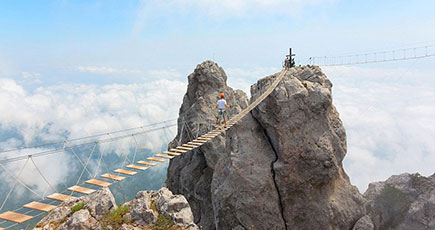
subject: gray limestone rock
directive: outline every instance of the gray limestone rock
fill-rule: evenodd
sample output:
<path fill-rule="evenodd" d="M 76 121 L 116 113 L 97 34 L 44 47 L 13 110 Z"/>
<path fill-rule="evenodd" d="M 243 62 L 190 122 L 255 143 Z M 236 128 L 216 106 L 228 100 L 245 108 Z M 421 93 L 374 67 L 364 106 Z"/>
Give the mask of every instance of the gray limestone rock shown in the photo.
<path fill-rule="evenodd" d="M 357 222 L 352 229 L 353 230 L 374 230 L 374 226 L 372 221 L 370 217 L 371 216 L 366 215 L 362 217 L 357 221 Z"/>
<path fill-rule="evenodd" d="M 89 211 L 87 209 L 83 209 L 74 213 L 66 222 L 59 226 L 59 230 L 74 230 L 91 229 L 91 226 L 95 224 L 96 220 L 91 216 Z"/>
<path fill-rule="evenodd" d="M 270 96 L 229 130 L 200 147 L 170 161 L 168 172 L 168 188 L 176 194 L 183 194 L 188 200 L 193 212 L 196 223 L 206 230 L 216 229 L 351 229 L 359 218 L 364 215 L 364 199 L 350 182 L 342 167 L 342 161 L 346 153 L 346 135 L 338 114 L 332 103 L 331 90 L 332 84 L 318 67 L 293 68 L 284 78 Z M 219 93 L 224 92 L 230 105 L 235 105 L 228 115 L 232 116 L 247 106 L 246 96 L 241 91 L 235 91 L 226 85 L 226 73 L 215 63 L 207 61 L 198 66 L 189 77 L 189 85 L 180 109 L 178 134 L 169 147 L 173 147 L 179 142 L 184 143 L 212 129 L 216 116 L 215 104 Z M 269 87 L 278 74 L 260 80 L 251 87 L 252 101 Z"/>
<path fill-rule="evenodd" d="M 152 203 L 151 196 L 152 192 L 148 191 L 142 191 L 137 193 L 136 198 L 127 204 L 130 208 L 130 212 L 127 217 L 127 219 L 130 219 L 137 224 L 143 226 L 147 226 L 154 223 L 157 219 L 157 213 L 154 212 L 151 208 L 151 201 Z"/>
<path fill-rule="evenodd" d="M 69 199 L 63 203 L 53 210 L 39 222 L 36 226 L 49 226 L 50 224 L 57 223 L 61 223 L 65 218 L 71 214 L 71 210 L 74 205 L 81 203 L 85 203 L 89 201 L 89 197 L 81 197 L 79 198 L 73 198 Z"/>
<path fill-rule="evenodd" d="M 93 194 L 89 200 L 86 204 L 84 208 L 90 210 L 90 214 L 95 218 L 98 220 L 100 220 L 103 214 L 107 213 L 107 212 L 117 208 L 116 202 L 114 197 L 110 191 L 109 188 L 105 187 Z"/>
<path fill-rule="evenodd" d="M 282 216 L 285 220 L 287 229 L 350 229 L 364 213 L 364 199 L 355 187 L 351 185 L 342 165 L 342 161 L 346 153 L 346 134 L 338 113 L 332 104 L 331 83 L 318 67 L 292 68 L 268 97 L 251 112 L 263 128 L 273 148 L 273 153 L 276 157 L 272 169 L 282 208 Z M 258 98 L 277 76 L 276 74 L 262 79 L 251 87 L 252 100 Z"/>
<path fill-rule="evenodd" d="M 175 146 L 180 142 L 184 143 L 192 139 L 198 135 L 204 134 L 212 128 L 216 127 L 217 117 L 215 106 L 220 93 L 224 93 L 226 101 L 230 107 L 227 111 L 227 115 L 231 116 L 237 113 L 247 106 L 248 102 L 246 95 L 241 90 L 234 90 L 226 85 L 226 81 L 227 77 L 223 69 L 215 63 L 210 61 L 206 61 L 198 65 L 193 73 L 188 76 L 188 80 L 189 84 L 180 109 L 180 116 L 178 120 L 178 132 L 176 137 L 169 147 Z M 220 157 L 220 153 L 224 151 L 225 147 L 225 138 L 217 136 L 216 141 L 204 145 L 198 150 L 188 152 L 179 157 L 172 159 L 168 171 L 168 180 L 167 187 L 175 194 L 183 194 L 188 201 L 194 216 L 195 223 L 199 223 L 205 229 L 210 229 L 214 228 L 214 221 L 215 217 L 212 205 L 212 195 L 210 192 L 214 168 Z"/>
<path fill-rule="evenodd" d="M 392 176 L 384 182 L 379 182 L 371 183 L 365 194 L 368 200 L 367 207 L 367 211 L 374 223 L 375 229 L 411 229 L 416 230 L 431 229 L 435 229 L 435 174 L 429 177 L 425 177 L 415 174 L 404 173 L 400 175 Z"/>
<path fill-rule="evenodd" d="M 108 221 L 109 214 L 117 207 L 112 194 L 109 189 L 105 188 L 96 192 L 90 197 L 75 198 L 68 200 L 55 209 L 46 217 L 38 223 L 35 229 L 39 230 L 54 229 L 58 228 L 63 230 L 70 229 L 116 229 L 135 230 L 145 228 L 152 228 L 160 214 L 171 217 L 173 225 L 189 230 L 199 230 L 198 226 L 193 223 L 193 215 L 186 199 L 180 195 L 173 195 L 167 188 L 163 187 L 158 191 L 141 191 L 137 193 L 136 198 L 124 204 L 128 209 L 127 213 L 122 216 L 124 220 L 121 226 Z M 81 202 L 85 203 L 84 208 L 73 213 L 71 211 L 72 207 Z"/>

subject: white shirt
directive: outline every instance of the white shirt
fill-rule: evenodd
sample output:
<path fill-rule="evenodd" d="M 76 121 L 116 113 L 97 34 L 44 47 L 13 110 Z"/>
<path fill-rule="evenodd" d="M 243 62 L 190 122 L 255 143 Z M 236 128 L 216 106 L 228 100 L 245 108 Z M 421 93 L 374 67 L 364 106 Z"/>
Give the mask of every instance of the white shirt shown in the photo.
<path fill-rule="evenodd" d="M 225 109 L 225 105 L 227 104 L 225 99 L 220 99 L 217 101 L 218 109 Z"/>

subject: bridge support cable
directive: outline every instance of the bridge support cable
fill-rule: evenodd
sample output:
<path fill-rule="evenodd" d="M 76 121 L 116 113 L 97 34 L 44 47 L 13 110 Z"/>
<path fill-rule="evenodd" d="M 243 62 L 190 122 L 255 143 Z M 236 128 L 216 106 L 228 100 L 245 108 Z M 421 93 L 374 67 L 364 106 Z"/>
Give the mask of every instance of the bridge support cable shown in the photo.
<path fill-rule="evenodd" d="M 60 154 L 58 154 L 57 159 L 58 162 L 60 162 L 62 156 L 64 155 L 66 146 L 66 141 L 64 141 L 63 144 L 63 146 L 61 150 Z M 68 187 L 62 179 L 62 183 L 65 189 L 66 188 Z"/>
<path fill-rule="evenodd" d="M 94 146 L 91 152 L 90 153 L 85 165 L 84 165 L 80 175 L 75 185 L 78 185 L 83 175 L 85 170 L 87 167 L 87 166 L 90 161 L 91 157 L 93 154 L 95 150 L 98 143 L 99 142 L 95 142 Z M 88 171 L 89 176 L 92 178 L 92 174 L 87 170 L 85 171 Z"/>
<path fill-rule="evenodd" d="M 29 158 L 33 164 L 35 168 L 40 175 L 50 188 L 51 188 L 56 192 L 58 192 L 56 188 L 52 185 L 42 173 L 39 168 L 38 168 L 31 155 L 30 154 Z M 45 193 L 44 192 L 43 197 L 45 197 Z"/>
<path fill-rule="evenodd" d="M 185 118 L 183 115 L 182 119 L 182 123 L 181 121 L 182 125 L 180 135 L 178 142 L 177 146 L 178 145 L 182 144 L 181 143 L 184 129 L 185 122 L 184 124 L 185 120 Z"/>
<path fill-rule="evenodd" d="M 10 189 L 7 195 L 2 203 L 2 205 L 0 207 L 0 211 L 2 210 L 10 195 L 18 182 L 19 181 L 15 180 L 13 185 Z M 28 158 L 25 163 L 21 168 L 19 173 L 17 177 L 19 178 L 22 174 L 29 160 L 29 158 Z"/>
<path fill-rule="evenodd" d="M 42 199 L 44 199 L 44 196 L 41 195 L 32 189 L 28 186 L 22 181 L 14 175 L 4 166 L 0 163 L 0 167 L 12 177 L 19 183 L 34 194 Z M 26 162 L 27 164 L 27 161 Z"/>
<path fill-rule="evenodd" d="M 134 164 L 136 157 L 139 145 L 138 147 L 138 143 L 137 140 L 135 136 L 136 135 L 132 135 L 134 139 L 135 143 L 135 149 L 133 157 L 131 164 Z"/>
<path fill-rule="evenodd" d="M 92 176 L 92 175 L 89 170 L 88 170 L 86 166 L 75 152 L 73 148 L 71 146 L 70 148 L 71 150 L 76 159 L 77 159 L 82 166 L 84 171 L 85 169 L 86 171 L 89 175 L 91 178 Z"/>
<path fill-rule="evenodd" d="M 187 123 L 186 121 L 185 124 L 188 136 L 189 136 L 189 141 L 191 141 L 195 139 L 193 135 L 193 132 Z"/>
<path fill-rule="evenodd" d="M 123 163 L 122 163 L 121 167 L 125 167 L 128 160 L 130 163 L 131 165 L 131 163 L 128 159 L 128 157 L 129 153 L 126 153 L 124 159 Z M 137 143 L 136 141 L 135 149 L 137 149 L 138 146 Z M 134 135 L 131 136 L 134 138 L 135 141 Z"/>
<path fill-rule="evenodd" d="M 103 150 L 101 151 L 99 146 L 98 149 L 99 150 L 100 156 L 97 166 L 95 173 L 96 174 L 92 177 L 91 175 L 91 177 L 95 179 L 97 176 L 99 172 L 99 167 L 100 169 L 102 159 L 107 146 L 107 145 L 108 144 L 104 145 Z M 108 132 L 107 134 L 109 137 L 110 139 L 110 135 Z M 103 142 L 100 142 L 100 146 L 101 146 Z"/>

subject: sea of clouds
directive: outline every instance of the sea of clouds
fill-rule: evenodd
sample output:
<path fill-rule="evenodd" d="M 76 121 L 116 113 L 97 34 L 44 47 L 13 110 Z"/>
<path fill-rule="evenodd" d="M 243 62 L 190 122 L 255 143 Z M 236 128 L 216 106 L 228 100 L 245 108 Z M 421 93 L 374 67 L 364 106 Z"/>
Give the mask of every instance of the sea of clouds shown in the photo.
<path fill-rule="evenodd" d="M 419 172 L 426 176 L 434 173 L 435 155 L 435 116 L 435 84 L 431 74 L 407 69 L 384 69 L 356 67 L 325 67 L 324 70 L 333 83 L 333 99 L 347 132 L 348 142 L 348 153 L 343 164 L 353 184 L 357 185 L 361 192 L 365 191 L 369 182 L 384 180 L 391 175 L 406 172 Z M 87 84 L 65 84 L 39 87 L 33 90 L 25 89 L 20 82 L 13 79 L 3 78 L 0 82 L 0 149 L 6 149 L 31 145 L 36 142 L 49 142 L 124 129 L 177 118 L 180 105 L 187 86 L 185 78 L 169 79 L 153 78 L 145 83 L 93 85 Z M 227 68 L 230 86 L 248 91 L 251 84 L 261 77 L 280 70 L 276 68 L 259 68 L 251 70 Z M 43 168 L 51 170 L 46 177 L 54 184 L 59 184 L 65 176 L 60 172 L 67 167 L 67 160 L 47 157 L 46 160 L 38 160 L 37 164 Z M 34 167 L 28 167 L 23 173 L 23 181 L 43 190 L 47 187 L 43 180 L 34 180 L 35 171 Z M 162 134 L 147 137 L 148 142 L 142 146 L 151 149 L 160 147 L 163 143 Z M 0 160 L 19 154 L 25 154 L 45 150 L 40 148 L 11 153 L 0 154 Z M 8 169 L 18 171 L 25 161 L 7 165 Z M 132 139 L 123 141 L 125 149 L 131 147 Z M 174 126 L 169 134 L 173 136 L 176 131 Z M 117 153 L 121 154 L 127 152 L 120 148 Z M 2 170 L 2 178 L 8 178 Z"/>

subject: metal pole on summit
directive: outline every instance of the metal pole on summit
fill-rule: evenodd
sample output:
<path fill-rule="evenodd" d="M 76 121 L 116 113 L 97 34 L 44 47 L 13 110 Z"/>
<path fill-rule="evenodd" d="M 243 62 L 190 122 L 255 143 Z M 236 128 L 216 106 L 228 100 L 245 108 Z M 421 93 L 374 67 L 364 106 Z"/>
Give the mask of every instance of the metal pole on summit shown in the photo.
<path fill-rule="evenodd" d="M 295 61 L 293 57 L 296 55 L 294 54 L 292 54 L 292 48 L 289 48 L 289 56 L 288 54 L 289 60 L 289 64 L 288 62 L 289 67 L 287 68 L 291 68 L 295 66 Z"/>

